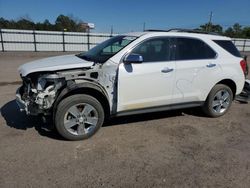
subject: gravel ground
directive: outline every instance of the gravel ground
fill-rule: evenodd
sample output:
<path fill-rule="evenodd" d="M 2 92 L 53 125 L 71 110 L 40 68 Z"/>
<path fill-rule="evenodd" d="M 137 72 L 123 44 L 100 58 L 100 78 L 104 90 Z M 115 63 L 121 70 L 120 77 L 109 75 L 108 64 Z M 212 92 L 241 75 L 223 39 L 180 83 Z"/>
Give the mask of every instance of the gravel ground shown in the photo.
<path fill-rule="evenodd" d="M 16 70 L 18 66 L 25 62 L 43 57 L 55 55 L 57 53 L 9 53 L 0 53 L 0 104 L 1 108 L 0 123 L 0 187 L 233 187 L 249 187 L 250 183 L 250 104 L 241 104 L 234 102 L 229 112 L 225 116 L 215 119 L 203 117 L 199 108 L 123 117 L 114 119 L 106 124 L 93 138 L 83 141 L 71 142 L 63 140 L 58 134 L 47 129 L 38 118 L 27 117 L 19 112 L 14 101 L 14 94 L 20 80 Z"/>

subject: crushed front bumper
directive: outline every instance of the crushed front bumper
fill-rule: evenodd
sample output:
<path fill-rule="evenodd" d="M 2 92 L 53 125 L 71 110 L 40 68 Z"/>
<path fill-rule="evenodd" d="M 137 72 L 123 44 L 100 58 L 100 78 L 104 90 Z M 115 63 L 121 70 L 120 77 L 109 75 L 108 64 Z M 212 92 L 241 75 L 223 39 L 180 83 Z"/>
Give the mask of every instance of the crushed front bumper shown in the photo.
<path fill-rule="evenodd" d="M 25 111 L 27 115 L 28 113 L 29 115 L 28 106 L 27 102 L 23 101 L 21 95 L 20 91 L 22 88 L 22 86 L 18 88 L 16 92 L 16 102 L 20 110 L 21 111 Z"/>
<path fill-rule="evenodd" d="M 28 115 L 33 115 L 35 116 L 40 114 L 49 115 L 52 113 L 47 109 L 45 111 L 44 109 L 40 109 L 38 104 L 35 103 L 31 98 L 27 98 L 27 100 L 22 99 L 24 98 L 23 94 L 24 96 L 23 89 L 24 91 L 24 86 L 22 86 L 18 88 L 16 92 L 16 102 L 21 112 L 24 111 Z"/>

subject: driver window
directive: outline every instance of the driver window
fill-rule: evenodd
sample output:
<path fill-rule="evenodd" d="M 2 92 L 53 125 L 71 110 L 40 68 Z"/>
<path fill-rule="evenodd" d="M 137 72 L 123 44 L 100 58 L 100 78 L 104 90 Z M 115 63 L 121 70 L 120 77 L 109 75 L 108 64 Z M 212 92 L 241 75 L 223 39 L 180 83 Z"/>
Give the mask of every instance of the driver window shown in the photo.
<path fill-rule="evenodd" d="M 143 62 L 152 62 L 169 61 L 170 59 L 170 42 L 169 38 L 155 38 L 146 41 L 138 45 L 138 46 L 133 49 L 131 53 L 133 53 L 141 55 L 143 58 Z"/>

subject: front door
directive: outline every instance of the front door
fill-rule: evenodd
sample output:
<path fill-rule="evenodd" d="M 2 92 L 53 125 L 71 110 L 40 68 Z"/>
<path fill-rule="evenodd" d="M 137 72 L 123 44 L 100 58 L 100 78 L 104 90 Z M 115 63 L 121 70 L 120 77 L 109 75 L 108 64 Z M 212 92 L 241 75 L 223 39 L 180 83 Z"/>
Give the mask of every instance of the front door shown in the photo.
<path fill-rule="evenodd" d="M 138 54 L 143 57 L 143 62 L 139 64 L 131 63 L 122 63 L 119 65 L 118 82 L 118 105 L 117 112 L 124 111 L 135 110 L 168 105 L 172 103 L 172 95 L 173 87 L 175 76 L 175 62 L 172 60 L 171 45 L 169 38 L 165 37 L 159 37 L 155 38 L 149 39 L 136 46 L 130 53 Z"/>

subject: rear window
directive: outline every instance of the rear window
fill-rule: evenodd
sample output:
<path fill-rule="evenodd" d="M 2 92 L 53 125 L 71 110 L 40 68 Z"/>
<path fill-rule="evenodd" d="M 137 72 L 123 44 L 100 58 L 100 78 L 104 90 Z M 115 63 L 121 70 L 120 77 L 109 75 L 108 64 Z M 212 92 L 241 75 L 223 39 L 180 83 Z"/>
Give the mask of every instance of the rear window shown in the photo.
<path fill-rule="evenodd" d="M 216 43 L 228 52 L 233 55 L 237 57 L 241 57 L 240 52 L 238 50 L 232 42 L 233 41 L 221 40 L 214 40 L 215 44 Z"/>
<path fill-rule="evenodd" d="M 212 59 L 216 57 L 216 53 L 205 43 L 202 41 L 197 39 L 187 38 L 183 38 L 179 37 L 181 38 L 176 38 L 176 42 L 177 48 L 175 60 L 193 60 L 208 59 Z"/>

